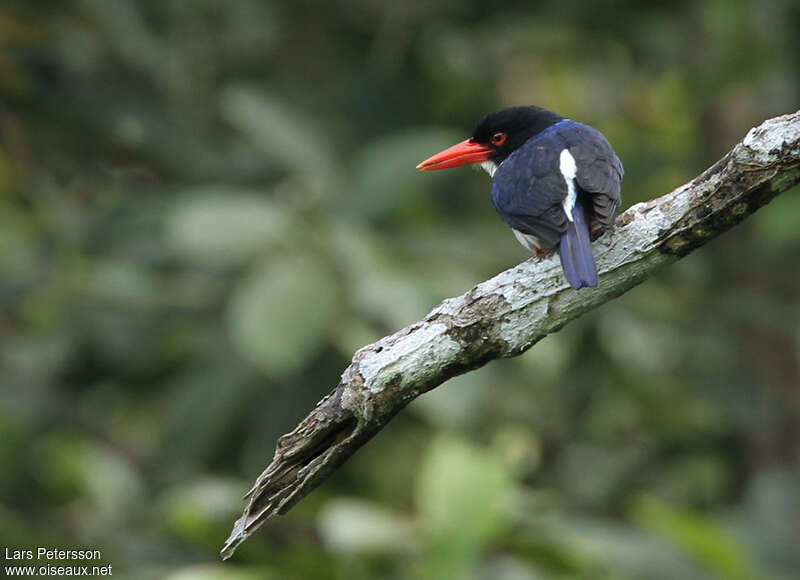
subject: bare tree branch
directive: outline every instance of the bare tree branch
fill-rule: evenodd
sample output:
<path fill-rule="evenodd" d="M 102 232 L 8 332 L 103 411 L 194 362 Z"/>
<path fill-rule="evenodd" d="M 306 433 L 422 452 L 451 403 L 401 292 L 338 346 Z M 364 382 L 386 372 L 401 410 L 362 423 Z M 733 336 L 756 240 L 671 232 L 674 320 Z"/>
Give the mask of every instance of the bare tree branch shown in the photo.
<path fill-rule="evenodd" d="M 493 359 L 516 356 L 578 316 L 624 293 L 661 267 L 683 257 L 747 217 L 776 196 L 800 182 L 800 112 L 771 119 L 753 129 L 728 154 L 694 180 L 661 197 L 632 207 L 618 217 L 615 230 L 601 236 L 594 244 L 600 275 L 600 287 L 575 291 L 566 286 L 557 257 L 532 258 L 480 284 L 461 296 L 445 300 L 422 320 L 357 351 L 338 384 L 294 430 L 279 439 L 274 458 L 246 496 L 247 504 L 221 552 L 225 559 L 268 518 L 285 512 L 323 481 L 413 399 L 454 376 L 482 366 Z"/>

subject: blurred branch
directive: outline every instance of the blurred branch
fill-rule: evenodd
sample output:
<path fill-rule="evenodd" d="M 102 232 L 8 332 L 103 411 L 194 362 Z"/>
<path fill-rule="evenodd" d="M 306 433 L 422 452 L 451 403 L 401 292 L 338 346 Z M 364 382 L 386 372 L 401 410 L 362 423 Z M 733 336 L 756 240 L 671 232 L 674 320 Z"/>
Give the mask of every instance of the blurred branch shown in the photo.
<path fill-rule="evenodd" d="M 690 182 L 661 197 L 631 207 L 618 218 L 615 230 L 600 237 L 594 244 L 601 276 L 599 288 L 574 291 L 565 284 L 557 256 L 533 258 L 480 284 L 462 296 L 445 300 L 422 320 L 357 351 L 338 384 L 294 430 L 279 439 L 274 457 L 247 495 L 247 505 L 221 552 L 224 559 L 268 518 L 285 512 L 323 481 L 413 399 L 454 376 L 482 366 L 493 359 L 516 356 L 587 311 L 607 302 L 647 279 L 654 271 L 683 257 L 749 216 L 782 192 L 800 182 L 800 111 L 763 122 L 717 163 Z"/>

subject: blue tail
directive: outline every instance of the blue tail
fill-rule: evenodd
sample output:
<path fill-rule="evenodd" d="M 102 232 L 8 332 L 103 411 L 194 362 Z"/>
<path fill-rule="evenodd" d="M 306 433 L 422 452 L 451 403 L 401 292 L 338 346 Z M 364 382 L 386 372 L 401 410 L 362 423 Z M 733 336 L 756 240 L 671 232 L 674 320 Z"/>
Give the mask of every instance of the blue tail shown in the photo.
<path fill-rule="evenodd" d="M 591 243 L 588 224 L 586 220 L 583 204 L 579 202 L 574 205 L 572 212 L 574 221 L 568 223 L 568 229 L 561 237 L 559 245 L 559 253 L 563 270 L 567 280 L 573 289 L 579 289 L 586 286 L 593 287 L 598 285 L 598 273 L 591 247 Z"/>

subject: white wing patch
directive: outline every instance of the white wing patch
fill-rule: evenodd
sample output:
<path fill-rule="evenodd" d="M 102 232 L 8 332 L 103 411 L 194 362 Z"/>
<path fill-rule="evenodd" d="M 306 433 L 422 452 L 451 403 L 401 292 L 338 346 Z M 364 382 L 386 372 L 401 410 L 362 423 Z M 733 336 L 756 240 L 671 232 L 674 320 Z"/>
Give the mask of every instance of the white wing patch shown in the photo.
<path fill-rule="evenodd" d="M 575 180 L 577 169 L 576 162 L 566 147 L 560 154 L 560 163 L 559 168 L 566 182 L 568 190 L 567 195 L 562 204 L 565 214 L 570 222 L 574 221 L 572 211 L 576 203 L 577 195 Z"/>

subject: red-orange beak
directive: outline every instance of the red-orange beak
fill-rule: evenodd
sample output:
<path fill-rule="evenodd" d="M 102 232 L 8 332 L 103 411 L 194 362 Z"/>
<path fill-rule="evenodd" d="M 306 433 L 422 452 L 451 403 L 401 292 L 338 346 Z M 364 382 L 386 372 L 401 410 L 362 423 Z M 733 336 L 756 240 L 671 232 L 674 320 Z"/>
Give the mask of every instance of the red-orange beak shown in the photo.
<path fill-rule="evenodd" d="M 494 150 L 488 146 L 477 143 L 470 138 L 438 153 L 420 163 L 416 168 L 422 171 L 443 169 L 487 161 Z"/>

